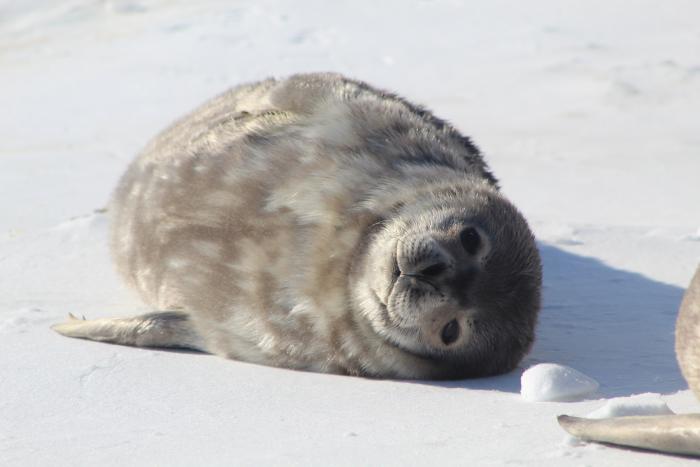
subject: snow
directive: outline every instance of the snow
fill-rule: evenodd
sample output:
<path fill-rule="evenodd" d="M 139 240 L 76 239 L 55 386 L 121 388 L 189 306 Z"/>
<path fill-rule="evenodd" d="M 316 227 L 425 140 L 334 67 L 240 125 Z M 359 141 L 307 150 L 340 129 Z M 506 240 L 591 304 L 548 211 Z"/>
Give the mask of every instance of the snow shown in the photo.
<path fill-rule="evenodd" d="M 563 365 L 548 363 L 541 363 L 533 366 L 524 371 L 521 377 L 521 396 L 526 400 L 531 402 L 554 401 L 574 401 L 581 400 L 593 394 L 600 387 L 598 382 L 573 368 Z"/>
<path fill-rule="evenodd" d="M 601 419 L 614 417 L 633 416 L 672 415 L 673 413 L 665 402 L 661 398 L 659 394 L 647 393 L 624 398 L 614 398 L 607 401 L 605 405 L 588 414 L 586 418 Z"/>
<path fill-rule="evenodd" d="M 673 331 L 678 305 L 700 257 L 700 125 L 696 116 L 700 100 L 700 4 L 695 1 L 558 0 L 454 0 L 322 2 L 179 0 L 0 0 L 0 415 L 0 465 L 160 465 L 341 464 L 560 465 L 657 466 L 686 465 L 687 459 L 599 446 L 565 443 L 555 417 L 561 413 L 584 416 L 615 398 L 653 392 L 675 412 L 700 412 L 679 371 L 673 351 Z M 106 246 L 107 216 L 100 211 L 129 160 L 163 127 L 208 98 L 237 83 L 297 72 L 335 70 L 397 92 L 453 122 L 479 145 L 506 193 L 528 218 L 538 238 L 544 263 L 544 297 L 536 344 L 517 371 L 499 377 L 451 382 L 382 381 L 297 372 L 240 363 L 200 354 L 129 348 L 63 338 L 48 328 L 72 313 L 90 318 L 133 315 L 147 309 L 117 281 Z M 519 395 L 522 370 L 544 362 L 572 367 L 601 383 L 594 401 L 528 403 Z"/>

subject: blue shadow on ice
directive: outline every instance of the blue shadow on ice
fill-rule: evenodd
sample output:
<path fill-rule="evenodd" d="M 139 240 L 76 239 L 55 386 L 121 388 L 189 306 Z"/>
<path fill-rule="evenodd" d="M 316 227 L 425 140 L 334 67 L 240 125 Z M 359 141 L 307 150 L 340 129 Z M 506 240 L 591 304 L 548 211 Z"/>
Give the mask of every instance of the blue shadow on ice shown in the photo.
<path fill-rule="evenodd" d="M 450 382 L 435 382 L 434 384 L 451 388 L 488 389 L 519 393 L 521 371 L 537 363 L 550 362 L 568 365 L 596 379 L 601 384 L 599 395 L 605 397 L 625 396 L 646 392 L 669 393 L 688 388 L 678 369 L 674 351 L 674 331 L 676 315 L 684 289 L 647 278 L 639 274 L 618 269 L 606 265 L 597 259 L 575 255 L 549 245 L 540 244 L 544 273 L 543 305 L 534 348 L 521 365 L 521 369 L 500 377 Z"/>

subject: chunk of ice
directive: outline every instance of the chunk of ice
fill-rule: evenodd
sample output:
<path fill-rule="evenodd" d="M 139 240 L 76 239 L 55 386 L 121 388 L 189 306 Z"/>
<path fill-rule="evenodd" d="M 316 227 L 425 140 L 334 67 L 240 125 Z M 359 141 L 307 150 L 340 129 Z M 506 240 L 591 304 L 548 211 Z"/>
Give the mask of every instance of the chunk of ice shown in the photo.
<path fill-rule="evenodd" d="M 593 379 L 574 369 L 563 365 L 548 363 L 532 366 L 521 375 L 521 396 L 528 401 L 575 401 L 580 400 L 594 393 L 599 388 L 599 383 Z"/>

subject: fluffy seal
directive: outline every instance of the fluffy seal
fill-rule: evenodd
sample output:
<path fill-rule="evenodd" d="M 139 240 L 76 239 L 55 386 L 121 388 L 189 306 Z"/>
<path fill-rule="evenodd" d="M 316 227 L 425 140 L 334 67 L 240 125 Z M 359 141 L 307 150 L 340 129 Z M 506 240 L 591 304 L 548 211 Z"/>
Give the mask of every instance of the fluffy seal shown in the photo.
<path fill-rule="evenodd" d="M 158 135 L 129 167 L 116 189 L 111 207 L 113 256 L 120 274 L 156 312 L 128 319 L 71 320 L 53 328 L 64 335 L 129 345 L 193 348 L 238 360 L 311 371 L 394 378 L 455 378 L 491 375 L 511 371 L 531 347 L 540 303 L 541 265 L 534 238 L 522 214 L 504 197 L 476 147 L 450 125 L 402 98 L 336 74 L 306 74 L 243 85 L 215 98 Z"/>

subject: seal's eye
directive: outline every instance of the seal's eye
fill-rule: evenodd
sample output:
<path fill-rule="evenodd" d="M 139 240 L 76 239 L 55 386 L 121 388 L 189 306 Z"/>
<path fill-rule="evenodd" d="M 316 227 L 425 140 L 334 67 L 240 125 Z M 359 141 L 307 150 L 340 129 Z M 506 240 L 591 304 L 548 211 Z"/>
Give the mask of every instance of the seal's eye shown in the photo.
<path fill-rule="evenodd" d="M 441 337 L 442 341 L 445 345 L 449 345 L 455 342 L 458 338 L 460 334 L 460 328 L 459 324 L 455 318 L 444 326 L 441 333 Z"/>
<path fill-rule="evenodd" d="M 480 237 L 477 231 L 474 228 L 470 227 L 463 230 L 460 234 L 460 240 L 463 247 L 468 253 L 472 255 L 476 253 L 480 245 L 481 241 Z"/>

